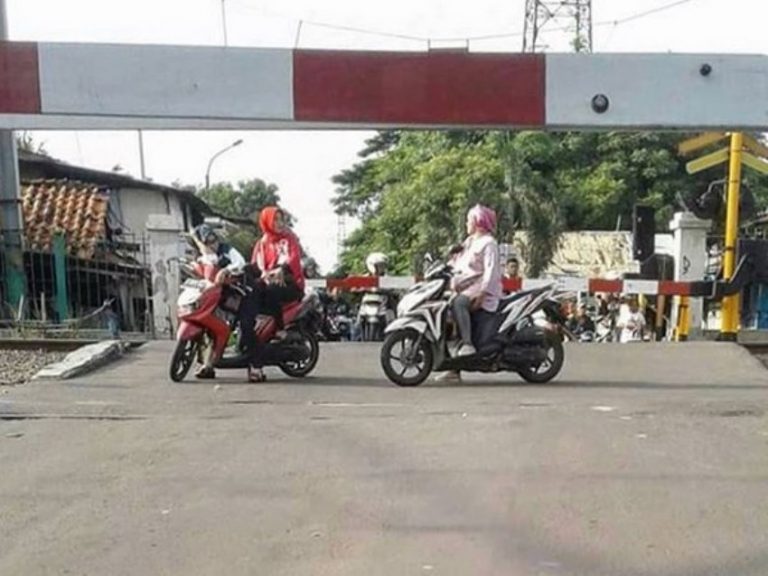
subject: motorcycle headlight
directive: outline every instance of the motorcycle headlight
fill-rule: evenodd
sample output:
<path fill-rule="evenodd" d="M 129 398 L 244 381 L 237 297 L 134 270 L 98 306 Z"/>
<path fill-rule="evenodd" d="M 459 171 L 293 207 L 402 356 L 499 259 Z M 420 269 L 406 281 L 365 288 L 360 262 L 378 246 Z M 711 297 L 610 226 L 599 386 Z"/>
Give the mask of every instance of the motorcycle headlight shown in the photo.
<path fill-rule="evenodd" d="M 190 289 L 185 289 L 179 296 L 177 303 L 178 314 L 185 315 L 194 312 L 199 306 L 199 301 L 201 294 L 200 290 Z"/>

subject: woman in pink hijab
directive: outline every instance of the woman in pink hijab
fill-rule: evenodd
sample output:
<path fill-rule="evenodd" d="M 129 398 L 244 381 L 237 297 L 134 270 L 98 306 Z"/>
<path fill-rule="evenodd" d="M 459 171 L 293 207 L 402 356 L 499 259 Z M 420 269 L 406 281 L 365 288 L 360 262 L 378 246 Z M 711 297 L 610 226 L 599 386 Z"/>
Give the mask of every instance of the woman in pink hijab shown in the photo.
<path fill-rule="evenodd" d="M 455 275 L 452 288 L 459 294 L 454 298 L 452 306 L 454 318 L 458 327 L 461 343 L 457 356 L 468 356 L 477 353 L 472 341 L 471 320 L 471 312 L 480 311 L 491 314 L 496 312 L 502 292 L 502 273 L 497 242 L 493 236 L 496 226 L 496 213 L 490 208 L 477 203 L 467 214 L 466 227 L 468 236 L 463 243 L 461 250 L 455 257 L 453 264 Z"/>

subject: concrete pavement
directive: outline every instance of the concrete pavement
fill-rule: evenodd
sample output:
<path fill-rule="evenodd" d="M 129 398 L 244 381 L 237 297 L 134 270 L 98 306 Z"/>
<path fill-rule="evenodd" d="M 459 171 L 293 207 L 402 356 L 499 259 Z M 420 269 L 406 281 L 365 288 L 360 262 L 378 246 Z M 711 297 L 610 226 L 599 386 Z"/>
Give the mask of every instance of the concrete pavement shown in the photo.
<path fill-rule="evenodd" d="M 765 574 L 768 570 L 768 371 L 735 345 L 715 343 L 668 345 L 575 345 L 567 348 L 567 365 L 559 382 L 533 387 L 510 375 L 471 375 L 463 385 L 426 384 L 418 389 L 400 389 L 386 382 L 377 364 L 377 345 L 324 345 L 316 376 L 300 382 L 273 372 L 267 385 L 244 384 L 239 371 L 213 382 L 172 384 L 166 379 L 170 343 L 155 343 L 88 377 L 63 383 L 39 382 L 7 390 L 0 398 L 0 574 L 200 574 L 539 574 L 640 575 Z"/>

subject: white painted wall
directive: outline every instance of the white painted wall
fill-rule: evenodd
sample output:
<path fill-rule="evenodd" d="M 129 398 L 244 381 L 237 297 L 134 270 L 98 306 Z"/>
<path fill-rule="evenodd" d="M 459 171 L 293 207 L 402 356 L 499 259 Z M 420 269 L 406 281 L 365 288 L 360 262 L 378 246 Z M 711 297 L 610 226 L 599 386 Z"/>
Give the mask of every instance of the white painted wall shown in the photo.
<path fill-rule="evenodd" d="M 117 204 L 120 218 L 130 231 L 136 234 L 141 234 L 147 232 L 147 224 L 149 216 L 153 214 L 167 214 L 178 220 L 178 222 L 183 223 L 183 213 L 182 203 L 177 195 L 167 194 L 168 202 L 166 203 L 163 192 L 147 190 L 124 188 L 117 192 Z"/>
<path fill-rule="evenodd" d="M 168 117 L 293 119 L 293 58 L 291 49 L 271 49 L 169 46 L 41 43 L 39 47 L 39 60 L 42 113 L 47 114 L 82 114 L 112 116 L 164 116 Z"/>
<path fill-rule="evenodd" d="M 147 221 L 152 279 L 151 297 L 153 305 L 153 316 L 156 338 L 163 339 L 168 339 L 174 336 L 177 325 L 176 312 L 180 278 L 179 273 L 178 258 L 184 255 L 184 244 L 180 239 L 181 222 L 172 215 L 162 214 L 151 214 Z"/>

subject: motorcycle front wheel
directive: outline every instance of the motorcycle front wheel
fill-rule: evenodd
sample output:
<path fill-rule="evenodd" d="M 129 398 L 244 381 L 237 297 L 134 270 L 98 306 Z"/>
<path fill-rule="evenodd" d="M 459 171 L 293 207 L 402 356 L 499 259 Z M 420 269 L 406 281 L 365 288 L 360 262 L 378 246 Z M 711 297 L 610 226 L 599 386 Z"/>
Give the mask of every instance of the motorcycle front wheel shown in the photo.
<path fill-rule="evenodd" d="M 171 359 L 169 375 L 173 382 L 181 382 L 186 377 L 196 358 L 199 344 L 198 340 L 178 340 L 173 354 Z"/>
<path fill-rule="evenodd" d="M 391 381 L 399 386 L 408 387 L 418 386 L 428 377 L 433 367 L 433 354 L 430 342 L 415 331 L 406 329 L 391 333 L 385 338 L 380 355 L 381 365 L 386 375 Z"/>
<path fill-rule="evenodd" d="M 547 341 L 546 357 L 539 365 L 527 366 L 518 370 L 519 375 L 528 382 L 536 384 L 543 384 L 548 382 L 555 378 L 561 370 L 564 363 L 564 349 L 563 344 L 560 338 L 550 337 Z"/>

